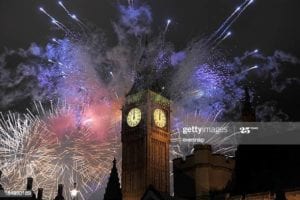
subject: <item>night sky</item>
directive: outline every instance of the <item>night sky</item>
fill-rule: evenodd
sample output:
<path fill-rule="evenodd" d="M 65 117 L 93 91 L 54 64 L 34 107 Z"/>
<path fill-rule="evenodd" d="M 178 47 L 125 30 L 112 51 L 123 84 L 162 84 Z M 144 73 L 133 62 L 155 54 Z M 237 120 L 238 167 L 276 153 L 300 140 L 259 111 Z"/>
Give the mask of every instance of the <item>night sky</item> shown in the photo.
<path fill-rule="evenodd" d="M 225 42 L 224 46 L 232 55 L 236 55 L 248 49 L 258 48 L 267 53 L 270 53 L 277 49 L 289 52 L 300 57 L 299 45 L 300 41 L 300 28 L 296 20 L 300 18 L 298 10 L 300 3 L 296 0 L 290 0 L 286 1 L 280 0 L 257 0 L 254 5 L 248 8 L 246 12 L 242 15 L 232 28 L 234 35 L 233 39 Z M 144 1 L 151 5 L 154 18 L 154 26 L 158 29 L 163 27 L 165 19 L 170 18 L 175 21 L 169 34 L 168 38 L 173 41 L 180 47 L 184 46 L 191 38 L 203 34 L 209 34 L 218 27 L 223 20 L 230 14 L 241 1 L 233 0 L 228 1 L 220 0 L 211 1 L 207 0 L 198 1 L 192 0 L 188 2 L 177 0 L 165 0 L 163 1 Z M 38 10 L 38 6 L 43 6 L 60 18 L 66 18 L 65 14 L 62 9 L 57 9 L 57 1 L 39 1 L 29 0 L 25 1 L 11 0 L 10 1 L 0 0 L 0 25 L 1 29 L 0 46 L 3 51 L 3 47 L 14 48 L 28 47 L 31 42 L 44 43 L 52 34 L 46 19 Z M 87 1 L 79 0 L 65 1 L 71 9 L 75 11 L 77 15 L 89 21 L 103 29 L 107 34 L 111 34 L 111 21 L 116 18 L 116 1 L 102 0 L 103 1 L 91 0 Z"/>
<path fill-rule="evenodd" d="M 224 54 L 229 58 L 240 56 L 247 50 L 259 49 L 264 55 L 272 55 L 277 49 L 300 58 L 300 28 L 297 21 L 300 17 L 298 10 L 300 2 L 296 0 L 256 0 L 240 17 L 235 23 L 231 29 L 233 33 L 233 37 L 220 44 Z M 203 1 L 194 0 L 189 2 L 177 0 L 167 0 L 163 1 L 150 1 L 146 2 L 151 6 L 153 14 L 153 23 L 152 27 L 154 31 L 161 31 L 164 27 L 165 21 L 169 18 L 173 20 L 170 30 L 167 34 L 167 39 L 173 42 L 178 49 L 184 47 L 193 38 L 200 36 L 206 36 L 212 33 L 241 2 L 234 0 L 227 1 L 221 0 L 201 0 Z M 60 35 L 50 28 L 49 19 L 41 14 L 38 9 L 39 6 L 46 7 L 48 11 L 64 22 L 68 21 L 67 17 L 62 9 L 57 9 L 57 1 L 45 1 L 29 0 L 25 1 L 11 0 L 10 1 L 0 0 L 0 52 L 3 52 L 5 48 L 11 49 L 26 48 L 33 42 L 41 45 L 46 44 L 53 35 Z M 100 1 L 92 0 L 87 1 L 79 0 L 65 1 L 71 10 L 83 19 L 95 25 L 100 28 L 105 32 L 110 43 L 115 45 L 116 39 L 112 29 L 112 21 L 117 19 L 117 1 L 112 1 L 104 0 Z M 290 121 L 299 121 L 300 103 L 299 82 L 288 87 L 280 94 L 272 93 L 268 87 L 260 87 L 262 83 L 253 81 L 257 88 L 256 93 L 254 96 L 253 105 L 258 104 L 264 101 L 276 100 L 278 107 L 288 114 Z M 300 70 L 299 66 L 292 66 L 286 65 L 287 71 L 295 75 L 299 78 L 300 74 Z M 261 94 L 265 94 L 262 100 Z"/>

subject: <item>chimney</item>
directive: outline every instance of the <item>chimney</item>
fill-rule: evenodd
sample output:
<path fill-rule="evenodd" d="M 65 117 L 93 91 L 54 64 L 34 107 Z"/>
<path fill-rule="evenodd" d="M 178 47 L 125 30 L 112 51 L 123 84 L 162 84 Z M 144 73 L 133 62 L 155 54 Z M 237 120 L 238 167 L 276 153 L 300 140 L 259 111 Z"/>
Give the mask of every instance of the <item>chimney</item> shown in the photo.
<path fill-rule="evenodd" d="M 33 178 L 32 177 L 28 177 L 27 180 L 27 184 L 26 189 L 27 191 L 31 191 L 32 190 L 33 182 Z"/>
<path fill-rule="evenodd" d="M 37 200 L 42 200 L 43 194 L 43 188 L 38 188 L 38 193 Z"/>
<path fill-rule="evenodd" d="M 63 184 L 59 184 L 58 186 L 58 190 L 57 195 L 54 199 L 55 200 L 64 200 L 63 193 Z"/>
<path fill-rule="evenodd" d="M 4 189 L 2 185 L 0 183 L 0 192 L 3 191 L 4 191 Z M 0 179 L 1 181 L 2 172 L 0 169 Z"/>
<path fill-rule="evenodd" d="M 63 184 L 59 184 L 58 187 L 58 192 L 57 196 L 62 196 L 63 194 Z"/>

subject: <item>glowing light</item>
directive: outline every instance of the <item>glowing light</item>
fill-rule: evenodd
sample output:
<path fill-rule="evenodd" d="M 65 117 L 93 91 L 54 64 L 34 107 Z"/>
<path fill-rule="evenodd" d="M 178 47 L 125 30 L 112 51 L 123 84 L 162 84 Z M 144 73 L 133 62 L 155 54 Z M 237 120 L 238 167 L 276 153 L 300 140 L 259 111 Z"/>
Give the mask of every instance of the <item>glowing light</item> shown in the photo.
<path fill-rule="evenodd" d="M 240 74 L 242 74 L 253 70 L 259 68 L 259 66 L 257 65 L 254 66 L 249 68 L 241 72 Z"/>
<path fill-rule="evenodd" d="M 244 71 L 244 72 L 248 72 L 254 69 L 257 69 L 258 67 L 258 65 L 256 65 L 252 67 Z"/>
<path fill-rule="evenodd" d="M 73 19 L 77 21 L 78 22 L 80 26 L 82 26 L 86 27 L 77 17 L 75 14 L 71 14 L 71 13 L 61 1 L 58 2 L 59 4 L 64 10 L 67 14 L 69 16 Z"/>
<path fill-rule="evenodd" d="M 74 190 L 71 190 L 71 195 L 73 198 L 77 196 L 78 191 L 76 189 L 72 189 Z"/>
<path fill-rule="evenodd" d="M 84 121 L 83 122 L 84 126 L 85 125 L 89 123 L 93 122 L 93 119 L 89 118 L 91 119 L 88 119 Z"/>
<path fill-rule="evenodd" d="M 169 26 L 171 22 L 171 19 L 168 19 L 166 25 L 164 32 L 165 34 L 168 30 Z"/>
<path fill-rule="evenodd" d="M 236 8 L 232 14 L 227 18 L 215 32 L 209 37 L 208 42 L 212 42 L 212 44 L 216 43 L 219 39 L 223 37 L 223 36 L 226 32 L 239 17 L 247 8 L 253 1 L 253 0 L 248 1 L 246 0 L 246 1 Z"/>
<path fill-rule="evenodd" d="M 76 198 L 79 191 L 76 189 L 76 185 L 78 184 L 74 183 L 74 189 L 70 191 L 70 192 L 72 199 L 76 200 L 74 199 Z"/>
<path fill-rule="evenodd" d="M 78 17 L 74 14 L 72 14 L 71 17 L 76 20 L 77 18 Z"/>

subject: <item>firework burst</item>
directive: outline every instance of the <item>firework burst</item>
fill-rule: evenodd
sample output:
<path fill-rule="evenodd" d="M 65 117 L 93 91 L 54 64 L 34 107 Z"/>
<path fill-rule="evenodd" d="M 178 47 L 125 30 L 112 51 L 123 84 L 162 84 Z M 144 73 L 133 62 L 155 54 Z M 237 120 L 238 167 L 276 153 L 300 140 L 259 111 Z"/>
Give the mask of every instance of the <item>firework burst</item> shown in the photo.
<path fill-rule="evenodd" d="M 82 199 L 86 199 L 94 192 L 104 187 L 107 177 L 107 175 L 111 167 L 111 162 L 114 157 L 119 157 L 120 142 L 116 131 L 118 128 L 113 125 L 109 128 L 112 135 L 106 138 L 97 139 L 94 132 L 90 130 L 88 126 L 83 125 L 79 126 L 75 123 L 64 130 L 64 134 L 52 131 L 54 125 L 48 122 L 62 117 L 75 115 L 70 107 L 64 106 L 47 110 L 38 103 L 36 106 L 39 114 L 35 115 L 30 111 L 24 115 L 12 114 L 5 115 L 1 113 L 0 128 L 1 132 L 0 153 L 1 162 L 0 165 L 4 176 L 2 180 L 4 188 L 17 190 L 25 186 L 25 177 L 33 177 L 35 181 L 34 190 L 40 187 L 44 188 L 46 199 L 53 199 L 56 194 L 56 187 L 59 182 L 65 185 L 65 196 L 68 200 L 70 195 L 68 191 L 72 189 L 74 182 L 78 184 L 79 194 Z"/>

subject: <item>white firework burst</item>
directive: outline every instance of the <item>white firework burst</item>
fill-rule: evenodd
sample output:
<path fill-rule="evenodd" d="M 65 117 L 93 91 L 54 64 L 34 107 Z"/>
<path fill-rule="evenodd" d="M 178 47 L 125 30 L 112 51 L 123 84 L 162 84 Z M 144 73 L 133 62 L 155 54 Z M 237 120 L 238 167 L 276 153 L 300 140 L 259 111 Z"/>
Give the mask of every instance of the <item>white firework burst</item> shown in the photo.
<path fill-rule="evenodd" d="M 112 127 L 113 135 L 107 138 L 100 140 L 95 139 L 87 127 L 76 127 L 73 129 L 68 129 L 63 135 L 59 135 L 51 130 L 48 123 L 50 119 L 54 119 L 61 116 L 73 113 L 71 107 L 61 104 L 63 106 L 53 107 L 47 110 L 43 107 L 41 103 L 36 103 L 37 115 L 30 111 L 23 115 L 10 113 L 6 114 L 1 113 L 0 126 L 0 168 L 3 173 L 2 184 L 5 189 L 18 190 L 24 187 L 27 176 L 34 178 L 34 190 L 40 187 L 44 189 L 44 195 L 45 199 L 53 199 L 56 194 L 57 184 L 61 183 L 65 186 L 64 194 L 66 199 L 70 198 L 69 190 L 73 188 L 74 181 L 78 184 L 79 195 L 81 199 L 86 199 L 94 192 L 100 189 L 104 186 L 111 167 L 111 162 L 114 157 L 119 157 L 120 143 L 118 135 L 118 127 Z"/>

